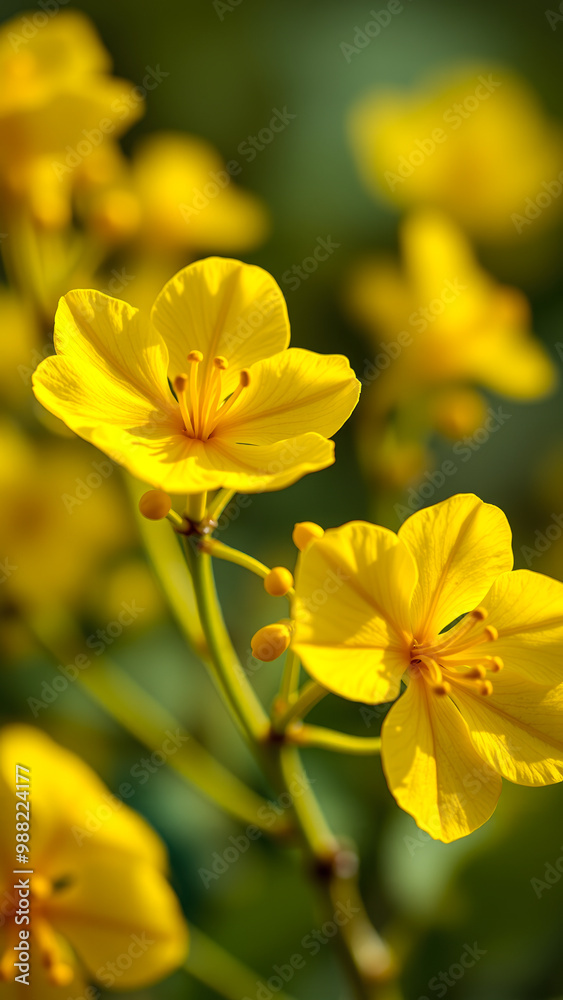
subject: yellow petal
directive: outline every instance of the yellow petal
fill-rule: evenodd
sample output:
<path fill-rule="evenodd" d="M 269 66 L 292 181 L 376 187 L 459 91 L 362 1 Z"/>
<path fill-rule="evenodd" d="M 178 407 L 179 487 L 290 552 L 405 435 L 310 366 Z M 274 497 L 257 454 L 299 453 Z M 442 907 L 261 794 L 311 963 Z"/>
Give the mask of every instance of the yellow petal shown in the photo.
<path fill-rule="evenodd" d="M 108 851 L 105 855 L 100 852 L 92 861 L 86 857 L 78 879 L 49 899 L 45 905 L 47 918 L 69 941 L 93 977 L 103 985 L 121 989 L 131 989 L 152 984 L 170 973 L 184 962 L 187 949 L 187 928 L 175 895 L 162 874 L 151 866 L 133 859 L 127 862 Z"/>
<path fill-rule="evenodd" d="M 398 535 L 409 548 L 417 564 L 419 574 L 418 583 L 413 596 L 411 611 L 412 629 L 418 642 L 429 641 L 458 616 L 477 607 L 496 578 L 512 568 L 511 532 L 507 519 L 499 508 L 483 502 L 472 494 L 459 494 L 434 506 L 418 511 L 406 520 Z"/>
<path fill-rule="evenodd" d="M 408 550 L 390 530 L 363 522 L 352 522 L 339 528 L 326 531 L 322 537 L 311 542 L 301 555 L 296 580 L 296 595 L 293 606 L 295 630 L 292 644 L 308 672 L 321 684 L 340 696 L 367 703 L 376 703 L 392 700 L 399 692 L 401 676 L 408 665 L 409 638 L 402 631 L 408 625 L 409 602 L 416 580 L 416 568 Z"/>
<path fill-rule="evenodd" d="M 414 818 L 418 826 L 434 838 L 447 843 L 467 835 L 484 823 L 494 811 L 501 789 L 501 778 L 478 754 L 471 741 L 466 723 L 450 699 L 432 692 L 422 678 L 412 677 L 407 690 L 386 716 L 382 729 L 382 762 L 388 785 L 398 804 Z"/>
<path fill-rule="evenodd" d="M 127 431 L 144 428 L 144 434 L 149 434 L 177 410 L 167 382 L 168 358 L 166 348 L 158 334 L 143 323 L 140 314 L 126 303 L 94 291 L 73 291 L 60 300 L 55 323 L 55 346 L 58 354 L 42 362 L 33 376 L 34 391 L 40 402 L 80 435 L 96 443 L 96 435 L 104 436 L 104 428 L 121 428 Z"/>
<path fill-rule="evenodd" d="M 488 611 L 487 624 L 498 630 L 498 640 L 487 644 L 486 654 L 500 656 L 511 671 L 516 671 L 532 683 L 558 685 L 563 683 L 563 583 L 538 573 L 527 570 L 520 570 L 502 574 L 495 582 L 480 604 Z M 467 635 L 467 645 L 471 643 L 472 633 L 477 638 L 482 629 L 482 624 Z M 483 647 L 476 647 L 473 656 L 483 651 Z M 456 659 L 462 660 L 462 653 Z"/>
<path fill-rule="evenodd" d="M 250 385 L 241 394 L 224 419 L 219 421 L 218 434 L 223 439 L 253 444 L 265 444 L 296 436 L 308 430 L 330 438 L 349 417 L 358 400 L 361 387 L 345 357 L 340 355 L 322 355 L 294 348 L 257 363 L 250 369 Z"/>
<path fill-rule="evenodd" d="M 472 740 L 479 754 L 507 779 L 522 785 L 543 785 L 563 781 L 563 686 L 553 689 L 533 684 L 507 669 L 493 679 L 493 693 L 485 698 L 467 687 L 462 688 L 454 683 L 452 694 L 469 728 Z"/>
<path fill-rule="evenodd" d="M 317 434 L 311 433 L 265 446 L 230 444 L 213 437 L 205 442 L 178 434 L 147 440 L 130 438 L 129 451 L 124 457 L 124 463 L 130 471 L 140 479 L 173 494 L 194 493 L 216 489 L 222 486 L 241 492 L 261 492 L 280 489 L 292 484 L 309 472 L 321 470 L 334 462 L 334 443 Z M 97 438 L 92 441 L 104 450 L 111 450 L 112 445 Z"/>
<path fill-rule="evenodd" d="M 229 367 L 222 377 L 226 396 L 238 385 L 240 370 L 284 350 L 289 342 L 290 335 L 286 304 L 282 292 L 273 278 L 261 268 L 225 258 L 211 257 L 188 266 L 169 281 L 157 298 L 152 311 L 152 320 L 168 346 L 170 357 L 170 380 L 186 370 L 186 357 L 191 350 L 198 350 L 203 354 L 202 375 L 211 365 L 215 356 L 226 357 Z"/>

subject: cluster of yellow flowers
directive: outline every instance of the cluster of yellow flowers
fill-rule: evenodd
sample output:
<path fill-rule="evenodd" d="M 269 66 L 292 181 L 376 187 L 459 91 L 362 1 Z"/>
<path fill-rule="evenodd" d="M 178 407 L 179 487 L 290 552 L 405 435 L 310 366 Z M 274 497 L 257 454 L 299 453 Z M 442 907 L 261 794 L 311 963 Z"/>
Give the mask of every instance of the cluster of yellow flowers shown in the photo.
<path fill-rule="evenodd" d="M 6 544 L 16 563 L 9 600 L 25 612 L 55 598 L 67 605 L 77 588 L 96 578 L 105 552 L 123 544 L 128 525 L 117 484 L 108 483 L 88 508 L 87 531 L 77 512 L 61 519 L 61 484 L 70 470 L 88 485 L 88 451 L 63 426 L 107 455 L 95 468 L 101 482 L 116 463 L 153 488 L 140 503 L 149 519 L 168 519 L 184 544 L 206 650 L 232 714 L 261 751 L 282 754 L 277 773 L 287 772 L 286 749 L 316 745 L 352 753 L 380 752 L 387 782 L 398 803 L 433 837 L 447 842 L 468 834 L 491 817 L 503 778 L 528 786 L 563 781 L 563 583 L 528 571 L 512 571 L 511 532 L 503 512 L 470 494 L 459 495 L 410 516 L 398 533 L 359 520 L 326 531 L 309 522 L 296 526 L 297 571 L 267 567 L 213 539 L 217 518 L 233 494 L 278 490 L 334 462 L 334 436 L 357 406 L 361 386 L 345 357 L 292 348 L 284 295 L 268 272 L 226 257 L 193 258 L 205 250 L 244 251 L 264 238 L 269 219 L 258 199 L 218 179 L 202 213 L 192 196 L 225 169 L 214 149 L 195 137 L 168 134 L 147 139 L 128 162 L 115 141 L 143 110 L 138 88 L 111 77 L 106 53 L 88 21 L 76 12 L 61 12 L 28 40 L 17 42 L 17 19 L 0 34 L 0 225 L 8 232 L 1 248 L 13 287 L 0 292 L 0 330 L 9 364 L 3 375 L 21 426 L 4 420 Z M 366 102 L 353 115 L 353 132 L 363 172 L 371 185 L 386 183 L 397 202 L 415 209 L 402 226 L 404 266 L 374 260 L 359 266 L 349 286 L 350 307 L 361 323 L 387 337 L 363 382 L 375 382 L 362 413 L 362 452 L 382 481 L 401 485 L 416 475 L 430 428 L 457 436 L 479 425 L 483 411 L 475 384 L 521 399 L 534 399 L 552 389 L 555 373 L 546 353 L 530 333 L 527 303 L 520 291 L 499 285 L 478 264 L 462 226 L 484 240 L 508 240 L 510 206 L 556 163 L 561 141 L 517 80 L 481 72 L 410 103 L 395 96 Z M 16 725 L 0 734 L 0 801 L 3 816 L 15 814 L 14 768 L 24 757 L 34 776 L 33 971 L 46 998 L 71 982 L 79 992 L 89 979 L 118 988 L 150 985 L 183 962 L 187 945 L 186 923 L 166 878 L 166 852 L 154 832 L 126 806 L 108 807 L 96 836 L 85 836 L 86 817 L 99 814 L 109 794 L 87 766 L 38 731 Z M 280 694 L 268 716 L 235 662 L 208 577 L 211 556 L 235 562 L 262 576 L 267 593 L 290 599 L 290 617 L 260 630 L 251 647 L 264 662 L 287 652 Z M 304 715 L 327 693 L 368 705 L 394 702 L 375 742 L 303 724 Z M 7 825 L 0 838 L 3 894 L 0 977 L 14 985 L 13 950 L 19 927 L 11 900 L 13 836 Z M 21 428 L 30 419 L 28 371 L 45 426 L 59 435 L 44 452 L 39 506 L 34 443 Z M 344 879 L 338 845 L 311 832 L 317 820 L 316 806 L 301 824 L 315 858 L 336 881 Z M 53 356 L 40 341 L 59 296 Z M 517 134 L 509 127 L 515 104 L 522 125 Z M 299 690 L 301 664 L 312 679 Z M 146 86 L 164 77 L 156 68 Z M 107 272 L 117 258 L 124 271 Z"/>
<path fill-rule="evenodd" d="M 504 69 L 471 66 L 417 88 L 412 94 L 380 91 L 361 99 L 350 115 L 350 135 L 360 172 L 371 193 L 408 213 L 400 228 L 401 267 L 391 258 L 378 256 L 358 262 L 347 284 L 346 302 L 349 313 L 369 335 L 376 355 L 366 361 L 363 382 L 368 388 L 360 429 L 360 450 L 364 467 L 383 489 L 393 492 L 417 481 L 433 464 L 427 449 L 429 436 L 435 431 L 456 442 L 484 425 L 487 413 L 480 386 L 517 401 L 540 399 L 554 389 L 555 369 L 543 346 L 532 336 L 529 304 L 520 289 L 501 284 L 480 265 L 470 242 L 473 237 L 481 248 L 495 248 L 506 269 L 517 268 L 517 255 L 524 250 L 528 269 L 532 255 L 545 266 L 554 252 L 548 232 L 561 217 L 563 129 L 547 119 L 526 82 Z"/>

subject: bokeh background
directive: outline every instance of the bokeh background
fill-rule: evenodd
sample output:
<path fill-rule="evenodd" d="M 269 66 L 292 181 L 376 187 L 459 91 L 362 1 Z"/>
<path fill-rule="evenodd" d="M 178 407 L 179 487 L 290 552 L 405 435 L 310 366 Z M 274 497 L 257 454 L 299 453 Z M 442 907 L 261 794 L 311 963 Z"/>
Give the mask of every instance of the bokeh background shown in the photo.
<path fill-rule="evenodd" d="M 347 60 L 342 48 L 371 17 L 367 3 L 240 0 L 239 5 L 163 0 L 156 4 L 94 0 L 73 6 L 91 16 L 113 58 L 115 74 L 135 83 L 157 65 L 167 75 L 147 98 L 145 115 L 122 138 L 127 155 L 142 136 L 162 129 L 191 133 L 212 142 L 226 162 L 236 158 L 243 166 L 236 183 L 262 198 L 271 214 L 270 232 L 255 248 L 232 254 L 270 270 L 286 294 L 295 346 L 346 353 L 359 375 L 377 349 L 346 307 L 349 276 L 365 254 L 399 253 L 399 224 L 405 212 L 369 191 L 361 179 L 349 137 L 349 109 L 369 91 L 394 87 L 415 92 L 427 77 L 474 65 L 516 71 L 533 89 L 546 117 L 563 130 L 563 19 L 548 18 L 542 4 L 509 2 L 456 4 L 409 0 L 378 36 Z M 260 780 L 200 664 L 187 652 L 148 565 L 125 483 L 118 469 L 69 512 L 63 500 L 101 457 L 85 444 L 63 438 L 43 421 L 34 405 L 12 400 L 7 379 L 4 463 L 26 466 L 27 500 L 11 504 L 8 486 L 1 551 L 26 568 L 2 606 L 1 720 L 37 724 L 87 760 L 114 791 L 146 753 L 74 684 L 34 718 L 29 703 L 56 674 L 52 663 L 29 638 L 18 612 L 23 605 L 70 618 L 69 633 L 79 625 L 86 638 L 115 618 L 122 601 L 136 601 L 143 611 L 107 651 L 222 759 L 252 783 Z M 402 980 L 406 1000 L 451 994 L 458 1000 L 552 1000 L 563 997 L 563 876 L 538 895 L 533 883 L 563 856 L 563 794 L 560 786 L 531 790 L 506 784 L 496 813 L 481 831 L 451 846 L 430 842 L 394 804 L 376 758 L 355 759 L 309 750 L 305 764 L 335 828 L 357 842 L 363 860 L 362 889 L 377 927 L 382 927 L 404 961 Z M 158 830 L 170 850 L 173 882 L 189 918 L 266 978 L 301 947 L 300 942 L 318 923 L 313 894 L 292 852 L 283 853 L 262 838 L 207 887 L 200 874 L 241 830 L 166 767 L 136 785 L 132 805 Z M 516 566 L 530 565 L 522 548 L 535 550 L 532 568 L 563 580 L 563 545 L 552 526 L 563 512 L 563 434 L 561 390 L 535 401 L 506 400 L 484 390 L 488 407 L 503 404 L 511 418 L 432 495 L 432 502 L 466 490 L 504 508 L 514 529 Z M 292 526 L 303 519 L 329 526 L 372 516 L 378 508 L 373 483 L 358 458 L 359 411 L 337 436 L 337 464 L 280 493 L 258 495 L 230 521 L 221 538 L 272 565 L 293 565 Z M 547 235 L 498 242 L 474 239 L 473 250 L 494 280 L 520 288 L 531 303 L 534 333 L 545 345 L 559 376 L 563 356 L 562 199 L 545 209 Z M 250 639 L 257 628 L 273 619 L 272 600 L 243 570 L 219 566 L 218 581 L 237 647 L 263 698 L 273 696 L 280 667 L 251 660 Z M 296 998 L 344 999 L 348 993 L 328 948 L 323 948 L 287 986 Z M 363 735 L 377 735 L 382 716 L 330 696 L 315 712 L 315 721 Z M 165 982 L 132 995 L 138 1000 L 205 1000 L 215 995 L 181 972 Z M 249 162 L 239 145 L 268 125 L 275 108 L 296 116 Z M 296 287 L 287 275 L 329 237 L 338 247 Z M 452 986 L 437 986 L 434 977 L 458 962 L 467 944 L 484 953 Z M 436 432 L 428 441 L 434 469 L 451 456 L 452 442 Z M 397 487 L 394 502 L 406 503 L 415 475 Z M 28 5 L 1 3 L 3 19 L 28 11 Z M 401 521 L 389 503 L 383 507 L 388 527 L 397 529 Z M 9 340 L 14 327 L 5 321 L 2 337 Z"/>

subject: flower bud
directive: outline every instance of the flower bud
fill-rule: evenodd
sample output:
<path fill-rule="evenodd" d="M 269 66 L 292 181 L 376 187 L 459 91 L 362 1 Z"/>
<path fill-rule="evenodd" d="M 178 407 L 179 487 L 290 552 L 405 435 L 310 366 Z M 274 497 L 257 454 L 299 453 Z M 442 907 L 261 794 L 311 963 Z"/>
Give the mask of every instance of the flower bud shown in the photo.
<path fill-rule="evenodd" d="M 283 567 L 274 567 L 264 579 L 264 587 L 267 593 L 273 596 L 284 596 L 294 586 L 294 580 L 290 571 Z"/>
<path fill-rule="evenodd" d="M 151 520 L 160 520 L 166 517 L 170 511 L 172 502 L 170 496 L 162 490 L 157 489 L 147 491 L 140 499 L 139 502 L 139 510 L 144 517 Z"/>
<path fill-rule="evenodd" d="M 300 522 L 295 525 L 292 535 L 292 539 L 296 547 L 302 552 L 311 540 L 321 538 L 324 533 L 324 529 L 318 525 L 312 522 Z"/>
<path fill-rule="evenodd" d="M 264 662 L 270 662 L 276 659 L 286 651 L 290 642 L 291 633 L 287 622 L 280 621 L 263 627 L 254 635 L 251 641 L 251 647 L 253 655 L 255 658 Z"/>

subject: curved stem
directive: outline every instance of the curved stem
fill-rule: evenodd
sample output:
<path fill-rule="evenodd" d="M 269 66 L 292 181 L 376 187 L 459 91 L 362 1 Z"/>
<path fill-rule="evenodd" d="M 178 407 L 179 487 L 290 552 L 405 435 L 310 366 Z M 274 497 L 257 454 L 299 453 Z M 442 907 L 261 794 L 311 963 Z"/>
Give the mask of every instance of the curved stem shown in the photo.
<path fill-rule="evenodd" d="M 218 492 L 208 506 L 207 515 L 210 521 L 218 521 L 222 513 L 231 500 L 236 495 L 236 490 L 223 488 L 218 491 Z"/>
<path fill-rule="evenodd" d="M 260 975 L 246 966 L 199 930 L 190 925 L 190 934 L 191 942 L 189 955 L 184 966 L 185 971 L 227 1000 L 240 1000 L 244 997 L 256 997 L 256 987 L 260 982 Z M 277 1000 L 292 1000 L 284 991 L 276 993 Z"/>
<path fill-rule="evenodd" d="M 285 737 L 290 744 L 301 747 L 315 747 L 343 753 L 359 755 L 375 755 L 380 753 L 382 740 L 378 737 L 357 737 L 326 728 L 298 723 L 294 723 L 285 729 Z"/>
<path fill-rule="evenodd" d="M 269 731 L 269 721 L 263 707 L 251 687 L 237 658 L 225 626 L 217 598 L 212 568 L 211 557 L 204 552 L 193 550 L 188 537 L 184 541 L 184 550 L 190 567 L 195 594 L 203 630 L 214 666 L 230 706 L 240 721 L 251 744 L 263 743 Z"/>
<path fill-rule="evenodd" d="M 328 691 L 316 682 L 311 680 L 306 683 L 291 704 L 280 711 L 274 714 L 272 724 L 276 732 L 283 733 L 289 723 L 298 718 L 302 718 L 321 700 L 329 693 Z"/>
<path fill-rule="evenodd" d="M 270 568 L 256 559 L 213 538 L 205 538 L 200 543 L 200 549 L 211 556 L 240 566 L 248 570 L 263 579 L 270 573 Z M 294 591 L 291 587 L 284 596 L 290 597 L 294 596 Z"/>
<path fill-rule="evenodd" d="M 103 655 L 97 662 L 79 670 L 74 679 L 104 710 L 135 738 L 153 752 L 164 753 L 166 743 L 166 763 L 182 777 L 222 809 L 243 823 L 254 825 L 274 835 L 286 836 L 292 832 L 291 824 L 285 816 L 276 817 L 275 824 L 264 824 L 260 819 L 262 809 L 269 804 L 218 761 L 163 707 L 116 664 Z M 56 643 L 39 622 L 27 621 L 28 628 L 41 647 L 57 662 L 77 662 L 76 648 L 80 649 L 80 643 L 74 644 L 72 649 L 58 649 Z"/>
<path fill-rule="evenodd" d="M 287 651 L 285 660 L 279 697 L 280 704 L 290 705 L 296 699 L 299 682 L 301 664 L 299 658 L 291 647 Z"/>

